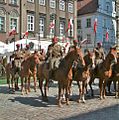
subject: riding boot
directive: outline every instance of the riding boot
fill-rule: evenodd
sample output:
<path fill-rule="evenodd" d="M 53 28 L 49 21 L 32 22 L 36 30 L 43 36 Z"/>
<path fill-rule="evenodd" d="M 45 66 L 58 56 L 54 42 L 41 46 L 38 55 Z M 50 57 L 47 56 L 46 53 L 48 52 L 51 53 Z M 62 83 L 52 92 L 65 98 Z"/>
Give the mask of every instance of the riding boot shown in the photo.
<path fill-rule="evenodd" d="M 49 72 L 49 79 L 52 79 L 53 71 L 51 69 Z"/>

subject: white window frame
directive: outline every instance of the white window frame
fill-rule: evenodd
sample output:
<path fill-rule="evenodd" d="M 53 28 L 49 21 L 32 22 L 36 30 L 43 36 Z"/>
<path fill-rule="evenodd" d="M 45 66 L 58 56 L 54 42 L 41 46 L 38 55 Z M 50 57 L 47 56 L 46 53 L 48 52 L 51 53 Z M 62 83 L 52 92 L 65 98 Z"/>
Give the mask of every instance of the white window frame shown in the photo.
<path fill-rule="evenodd" d="M 45 25 L 45 18 L 44 17 L 40 17 L 39 20 L 39 29 L 40 37 L 44 37 L 44 33 Z"/>
<path fill-rule="evenodd" d="M 34 31 L 34 15 L 29 15 L 31 14 L 27 15 L 27 30 L 30 31 Z M 29 17 L 30 17 L 30 18 L 29 19 Z M 31 21 L 32 21 L 32 22 L 31 23 Z"/>
<path fill-rule="evenodd" d="M 91 44 L 91 34 L 87 34 L 86 38 L 87 38 L 88 41 L 87 44 Z"/>
<path fill-rule="evenodd" d="M 86 21 L 86 28 L 91 28 L 91 18 L 87 18 Z"/>
<path fill-rule="evenodd" d="M 16 5 L 18 5 L 18 0 L 11 0 L 10 3 Z"/>
<path fill-rule="evenodd" d="M 56 1 L 54 0 L 50 0 L 50 8 L 56 8 Z"/>
<path fill-rule="evenodd" d="M 53 28 L 51 28 L 49 33 L 51 34 L 49 35 L 54 35 L 55 33 L 55 27 Z M 50 20 L 49 26 L 50 24 L 50 23 L 54 21 L 54 25 L 55 24 L 55 20 L 51 19 L 53 20 Z"/>
<path fill-rule="evenodd" d="M 18 18 L 16 17 L 10 17 L 10 30 L 11 30 L 15 27 L 17 34 L 18 32 Z M 15 26 L 13 22 L 11 25 L 11 19 L 16 20 L 16 24 Z"/>
<path fill-rule="evenodd" d="M 28 0 L 26 1 L 34 3 L 34 0 Z"/>
<path fill-rule="evenodd" d="M 46 3 L 45 2 L 47 1 L 43 0 L 39 0 L 39 4 L 45 6 Z"/>
<path fill-rule="evenodd" d="M 65 1 L 63 0 L 59 0 L 59 10 L 65 11 Z"/>
<path fill-rule="evenodd" d="M 73 3 L 68 3 L 68 12 L 73 13 Z"/>
<path fill-rule="evenodd" d="M 0 25 L 0 26 L 4 26 L 2 27 L 0 27 L 0 28 L 4 28 L 2 29 L 4 30 L 0 29 L 0 32 L 5 32 L 5 17 L 4 16 L 0 16 L 0 18 L 1 18 L 3 18 L 3 22 L 1 22 L 2 20 L 0 19 Z"/>
<path fill-rule="evenodd" d="M 60 27 L 59 32 L 60 32 L 60 36 L 64 36 L 64 31 L 65 33 L 64 29 L 65 31 L 65 22 L 64 21 L 60 21 L 60 24 L 59 29 Z"/>

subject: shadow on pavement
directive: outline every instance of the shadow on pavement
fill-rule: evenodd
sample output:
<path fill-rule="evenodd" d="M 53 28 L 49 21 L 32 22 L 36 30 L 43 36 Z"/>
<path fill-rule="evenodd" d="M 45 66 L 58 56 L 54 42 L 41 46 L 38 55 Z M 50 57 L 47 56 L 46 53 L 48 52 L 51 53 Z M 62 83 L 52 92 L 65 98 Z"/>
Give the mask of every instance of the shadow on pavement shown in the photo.
<path fill-rule="evenodd" d="M 24 97 L 20 96 L 22 97 L 14 97 L 14 99 L 8 99 L 12 102 L 18 102 L 22 104 L 31 106 L 36 107 L 49 107 L 51 105 L 55 105 L 56 101 L 55 97 L 48 97 L 49 101 L 47 102 L 42 101 L 41 97 L 28 97 L 26 96 Z"/>
<path fill-rule="evenodd" d="M 58 120 L 119 120 L 119 104 L 114 105 L 109 107 L 107 107 L 100 109 L 98 109 L 94 111 L 90 111 L 87 113 L 81 114 L 74 116 L 72 116 L 68 118 L 62 118 Z"/>

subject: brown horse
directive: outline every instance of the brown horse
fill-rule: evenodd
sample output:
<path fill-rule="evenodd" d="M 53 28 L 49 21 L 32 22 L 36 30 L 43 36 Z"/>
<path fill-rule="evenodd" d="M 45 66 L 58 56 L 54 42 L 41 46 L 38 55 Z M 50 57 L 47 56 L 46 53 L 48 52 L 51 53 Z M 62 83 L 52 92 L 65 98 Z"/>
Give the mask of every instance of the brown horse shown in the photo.
<path fill-rule="evenodd" d="M 62 101 L 61 97 L 63 94 L 64 88 L 66 91 L 66 103 L 68 106 L 69 102 L 69 98 L 68 96 L 69 90 L 69 86 L 70 82 L 69 80 L 69 76 L 68 76 L 72 66 L 74 60 L 75 60 L 80 57 L 80 58 L 84 65 L 85 63 L 83 59 L 83 55 L 82 52 L 80 48 L 76 48 L 75 46 L 75 49 L 71 51 L 62 59 L 60 65 L 59 63 L 59 67 L 54 70 L 53 73 L 53 78 L 51 79 L 58 81 L 58 104 L 61 108 L 62 103 L 61 105 L 61 99 Z M 38 75 L 39 77 L 37 78 L 40 78 L 39 82 L 40 89 L 42 94 L 42 97 L 47 97 L 47 92 L 46 88 L 48 87 L 49 78 L 49 71 L 47 67 L 47 64 L 43 63 L 45 64 L 41 64 L 38 69 Z M 45 96 L 42 89 L 42 85 L 44 77 L 46 80 L 46 84 L 45 84 L 47 87 L 45 87 Z M 43 79 L 41 79 L 42 76 Z"/>
<path fill-rule="evenodd" d="M 114 88 L 116 93 L 115 92 L 115 97 L 118 97 L 119 99 L 119 58 L 118 56 L 117 63 L 112 66 L 112 74 L 110 78 L 109 77 L 109 82 L 107 83 L 108 85 L 108 90 L 110 93 L 110 87 L 112 80 L 114 84 Z M 116 82 L 118 82 L 118 91 L 116 88 Z"/>
<path fill-rule="evenodd" d="M 23 95 L 24 93 L 24 86 L 23 81 L 25 77 L 25 91 L 27 95 L 29 90 L 30 92 L 30 77 L 33 76 L 34 82 L 34 89 L 36 92 L 36 76 L 37 70 L 36 65 L 39 64 L 40 60 L 39 59 L 39 55 L 36 53 L 34 53 L 28 57 L 26 57 L 28 58 L 24 60 L 21 64 L 21 69 L 20 73 L 21 81 L 21 90 Z"/>
<path fill-rule="evenodd" d="M 112 68 L 112 63 L 113 61 L 117 62 L 117 58 L 116 60 L 117 54 L 116 56 L 115 51 L 112 51 L 110 50 L 106 57 L 104 61 L 96 66 L 91 72 L 91 77 L 90 75 L 91 79 L 89 83 L 89 85 L 91 90 L 91 94 L 93 97 L 92 81 L 93 83 L 95 78 L 99 78 L 99 82 L 100 94 L 100 99 L 105 98 L 105 94 L 106 90 L 105 88 L 106 86 L 106 82 L 111 75 L 112 74 L 112 70 L 111 66 Z"/>
<path fill-rule="evenodd" d="M 20 68 L 19 67 L 15 65 L 15 61 L 13 60 L 12 62 L 7 64 L 5 68 L 6 73 L 7 83 L 10 90 L 10 82 L 11 82 L 12 91 L 15 92 L 15 90 L 19 89 L 18 88 L 18 84 L 19 74 Z M 10 80 L 11 80 L 12 81 L 10 81 Z"/>

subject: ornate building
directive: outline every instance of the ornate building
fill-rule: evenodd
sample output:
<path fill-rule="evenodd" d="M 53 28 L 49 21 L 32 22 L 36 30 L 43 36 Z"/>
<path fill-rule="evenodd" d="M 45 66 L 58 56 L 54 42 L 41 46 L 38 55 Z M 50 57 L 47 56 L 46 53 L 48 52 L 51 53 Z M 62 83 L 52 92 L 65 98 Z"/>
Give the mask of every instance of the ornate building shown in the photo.
<path fill-rule="evenodd" d="M 62 40 L 64 36 L 65 37 L 76 38 L 77 36 L 76 27 L 77 29 L 77 23 L 76 16 L 77 14 L 76 9 L 77 3 L 76 1 L 68 0 L 4 0 L 0 2 L 0 27 L 0 40 L 4 41 L 4 42 L 8 41 L 12 41 L 11 40 L 13 36 L 9 37 L 8 34 L 8 33 L 14 26 L 17 30 L 17 32 L 16 39 L 20 39 L 23 37 L 23 33 L 28 30 L 29 32 L 29 38 L 43 39 L 48 40 L 54 36 L 56 35 L 57 36 Z M 70 31 L 69 29 L 67 33 L 66 31 L 68 26 L 68 24 L 70 20 L 71 24 Z M 54 27 L 52 26 L 54 23 Z"/>

